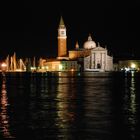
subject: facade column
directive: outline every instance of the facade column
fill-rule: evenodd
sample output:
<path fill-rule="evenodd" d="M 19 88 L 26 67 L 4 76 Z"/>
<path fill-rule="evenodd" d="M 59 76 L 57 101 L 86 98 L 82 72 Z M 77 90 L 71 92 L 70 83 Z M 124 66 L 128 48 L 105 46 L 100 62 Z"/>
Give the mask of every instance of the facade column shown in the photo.
<path fill-rule="evenodd" d="M 97 56 L 96 51 L 95 54 L 95 70 L 97 67 L 97 62 L 96 58 Z"/>
<path fill-rule="evenodd" d="M 101 67 L 104 71 L 105 69 L 105 53 L 102 53 L 102 67 Z"/>
<path fill-rule="evenodd" d="M 92 69 L 92 55 L 91 53 L 90 60 L 90 69 Z"/>
<path fill-rule="evenodd" d="M 102 62 L 102 52 L 100 53 L 101 57 L 100 64 L 101 65 L 101 69 L 102 69 L 102 65 L 103 67 Z"/>
<path fill-rule="evenodd" d="M 93 68 L 95 69 L 95 52 L 94 55 L 94 64 Z"/>
<path fill-rule="evenodd" d="M 105 67 L 104 69 L 106 70 L 107 66 L 106 54 L 105 52 L 104 55 Z"/>

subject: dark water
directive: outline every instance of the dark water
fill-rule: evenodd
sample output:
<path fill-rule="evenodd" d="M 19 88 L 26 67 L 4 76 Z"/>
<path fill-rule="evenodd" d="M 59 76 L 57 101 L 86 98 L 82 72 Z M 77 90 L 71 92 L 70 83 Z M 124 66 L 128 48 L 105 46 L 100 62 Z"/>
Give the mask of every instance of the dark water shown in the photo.
<path fill-rule="evenodd" d="M 138 73 L 131 74 L 127 76 L 122 73 L 110 73 L 112 74 L 104 73 L 91 73 L 43 73 L 45 74 L 37 73 L 11 73 L 4 75 L 0 74 L 0 140 L 5 138 L 18 139 L 27 139 L 66 140 L 118 140 L 122 139 L 129 140 L 140 139 L 139 134 L 140 108 L 140 74 Z"/>

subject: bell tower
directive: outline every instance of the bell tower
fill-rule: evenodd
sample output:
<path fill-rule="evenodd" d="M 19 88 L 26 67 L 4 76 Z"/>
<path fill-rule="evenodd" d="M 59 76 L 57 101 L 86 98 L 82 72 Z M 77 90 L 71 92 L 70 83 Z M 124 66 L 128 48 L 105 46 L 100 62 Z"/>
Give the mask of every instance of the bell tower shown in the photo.
<path fill-rule="evenodd" d="M 66 28 L 64 22 L 62 17 L 61 17 L 58 30 L 58 57 L 65 57 L 67 54 L 67 43 Z"/>

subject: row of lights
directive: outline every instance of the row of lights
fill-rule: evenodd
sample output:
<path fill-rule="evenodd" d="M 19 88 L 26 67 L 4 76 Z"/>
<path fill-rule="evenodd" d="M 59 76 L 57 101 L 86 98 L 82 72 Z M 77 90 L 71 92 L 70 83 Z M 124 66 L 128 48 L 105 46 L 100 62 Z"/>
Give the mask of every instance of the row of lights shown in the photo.
<path fill-rule="evenodd" d="M 41 67 L 41 69 L 46 70 L 47 70 L 48 72 L 49 68 L 48 66 L 45 66 Z M 63 68 L 63 65 L 61 64 L 59 64 L 59 70 L 60 72 Z M 31 67 L 31 70 L 36 70 L 36 67 Z M 53 65 L 51 70 L 55 70 L 55 65 L 54 67 Z M 71 70 L 72 71 L 74 71 L 73 67 Z"/>
<path fill-rule="evenodd" d="M 136 64 L 132 63 L 130 66 L 130 67 L 121 68 L 121 70 L 129 71 L 134 70 L 136 70 L 136 66 L 137 68 Z"/>

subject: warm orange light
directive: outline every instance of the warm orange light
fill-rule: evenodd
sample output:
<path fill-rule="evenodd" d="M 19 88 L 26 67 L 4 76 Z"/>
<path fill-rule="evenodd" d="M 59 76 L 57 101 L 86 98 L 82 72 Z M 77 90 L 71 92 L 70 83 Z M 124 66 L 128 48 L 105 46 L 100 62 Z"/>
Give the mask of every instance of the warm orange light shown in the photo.
<path fill-rule="evenodd" d="M 136 68 L 136 64 L 132 63 L 131 66 L 131 68 Z"/>
<path fill-rule="evenodd" d="M 71 71 L 74 71 L 74 69 L 71 69 Z"/>
<path fill-rule="evenodd" d="M 2 69 L 3 68 L 7 67 L 7 64 L 3 62 L 1 65 Z"/>

